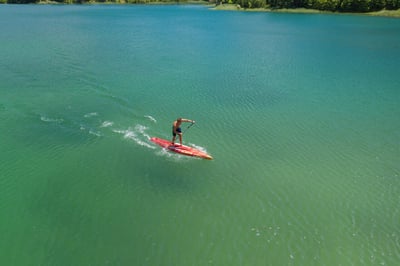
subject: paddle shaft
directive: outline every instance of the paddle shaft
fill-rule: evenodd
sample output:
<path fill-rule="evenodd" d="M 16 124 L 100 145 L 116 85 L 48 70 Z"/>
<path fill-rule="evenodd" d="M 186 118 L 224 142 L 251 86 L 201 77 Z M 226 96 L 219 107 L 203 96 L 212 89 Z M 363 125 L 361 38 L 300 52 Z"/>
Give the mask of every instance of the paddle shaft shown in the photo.
<path fill-rule="evenodd" d="M 193 123 L 192 123 L 181 133 L 183 134 L 191 127 L 195 124 Z"/>

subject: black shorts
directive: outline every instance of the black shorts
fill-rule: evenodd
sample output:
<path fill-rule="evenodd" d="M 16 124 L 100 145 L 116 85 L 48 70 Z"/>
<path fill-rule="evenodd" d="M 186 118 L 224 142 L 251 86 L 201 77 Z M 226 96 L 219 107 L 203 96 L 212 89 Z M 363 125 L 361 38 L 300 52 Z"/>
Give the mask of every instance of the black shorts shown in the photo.
<path fill-rule="evenodd" d="M 174 127 L 172 127 L 172 135 L 175 137 L 177 135 L 174 130 Z M 180 133 L 182 132 L 181 129 L 181 128 L 177 128 L 176 130 L 179 134 Z"/>

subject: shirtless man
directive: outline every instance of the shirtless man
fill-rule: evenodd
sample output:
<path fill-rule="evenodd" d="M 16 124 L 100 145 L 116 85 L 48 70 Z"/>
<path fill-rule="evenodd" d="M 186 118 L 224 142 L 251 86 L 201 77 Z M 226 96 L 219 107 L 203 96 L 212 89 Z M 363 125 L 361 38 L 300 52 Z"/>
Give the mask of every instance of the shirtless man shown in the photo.
<path fill-rule="evenodd" d="M 187 119 L 181 118 L 179 118 L 173 122 L 172 131 L 173 138 L 172 139 L 172 145 L 174 145 L 177 134 L 179 137 L 180 145 L 182 145 L 182 136 L 181 123 L 184 122 L 189 122 L 193 124 L 195 123 L 195 121 Z"/>

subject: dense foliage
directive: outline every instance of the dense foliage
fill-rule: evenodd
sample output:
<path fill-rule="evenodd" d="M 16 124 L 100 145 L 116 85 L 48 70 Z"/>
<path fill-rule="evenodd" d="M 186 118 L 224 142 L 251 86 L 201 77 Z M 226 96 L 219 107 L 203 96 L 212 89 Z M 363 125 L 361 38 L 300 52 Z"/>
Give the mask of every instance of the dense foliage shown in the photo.
<path fill-rule="evenodd" d="M 400 8 L 400 0 L 229 0 L 229 2 L 233 4 L 237 4 L 245 8 L 258 8 L 269 7 L 273 9 L 288 8 L 304 8 L 321 10 L 325 11 L 344 12 L 367 12 L 378 11 L 383 9 L 392 10 L 396 10 Z"/>
<path fill-rule="evenodd" d="M 326 11 L 343 12 L 367 12 L 378 11 L 383 9 L 392 10 L 396 10 L 400 8 L 400 0 L 208 0 L 211 2 L 236 4 L 243 8 L 263 8 L 267 7 L 272 9 L 291 8 L 301 8 L 314 9 Z M 131 4 L 139 3 L 146 4 L 144 3 L 169 2 L 186 2 L 190 0 L 0 0 L 0 3 L 16 3 L 18 4 L 50 2 L 56 3 L 71 4 L 98 3 L 133 3 Z"/>

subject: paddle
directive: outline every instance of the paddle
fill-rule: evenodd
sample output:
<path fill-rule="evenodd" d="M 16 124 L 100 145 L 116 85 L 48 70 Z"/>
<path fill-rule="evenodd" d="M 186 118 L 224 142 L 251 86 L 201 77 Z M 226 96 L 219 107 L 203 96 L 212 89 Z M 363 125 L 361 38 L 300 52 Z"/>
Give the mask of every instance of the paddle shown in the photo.
<path fill-rule="evenodd" d="M 196 123 L 194 122 L 193 122 L 181 133 L 183 134 L 191 127 Z"/>

